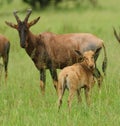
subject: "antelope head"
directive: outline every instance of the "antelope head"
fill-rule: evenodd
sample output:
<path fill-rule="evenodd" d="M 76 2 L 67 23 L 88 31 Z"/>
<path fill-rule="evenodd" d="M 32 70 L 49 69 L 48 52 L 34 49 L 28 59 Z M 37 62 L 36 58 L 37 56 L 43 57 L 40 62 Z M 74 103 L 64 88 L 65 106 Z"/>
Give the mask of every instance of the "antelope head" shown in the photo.
<path fill-rule="evenodd" d="M 83 55 L 79 50 L 75 50 L 76 54 L 81 58 L 81 61 L 79 62 L 84 62 L 84 63 L 88 69 L 92 70 L 92 72 L 95 68 L 95 63 L 94 58 L 95 52 L 92 51 L 92 50 L 84 52 Z"/>
<path fill-rule="evenodd" d="M 14 11 L 13 13 L 16 19 L 17 23 L 18 24 L 16 24 L 9 22 L 5 21 L 6 24 L 11 27 L 17 30 L 20 38 L 20 44 L 22 48 L 25 48 L 26 46 L 26 42 L 28 37 L 29 29 L 32 25 L 36 24 L 40 18 L 40 17 L 37 18 L 29 22 L 28 21 L 29 17 L 32 12 L 32 10 L 30 9 L 28 9 L 27 12 L 25 19 L 22 21 L 19 19 L 18 14 L 17 16 L 18 11 Z"/>

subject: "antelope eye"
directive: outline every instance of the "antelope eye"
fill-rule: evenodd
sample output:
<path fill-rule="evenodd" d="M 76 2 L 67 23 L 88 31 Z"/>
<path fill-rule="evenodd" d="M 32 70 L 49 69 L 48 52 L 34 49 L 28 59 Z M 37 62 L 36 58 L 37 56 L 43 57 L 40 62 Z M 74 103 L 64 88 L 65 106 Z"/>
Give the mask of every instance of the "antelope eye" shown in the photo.
<path fill-rule="evenodd" d="M 27 32 L 27 29 L 25 27 L 24 31 Z"/>

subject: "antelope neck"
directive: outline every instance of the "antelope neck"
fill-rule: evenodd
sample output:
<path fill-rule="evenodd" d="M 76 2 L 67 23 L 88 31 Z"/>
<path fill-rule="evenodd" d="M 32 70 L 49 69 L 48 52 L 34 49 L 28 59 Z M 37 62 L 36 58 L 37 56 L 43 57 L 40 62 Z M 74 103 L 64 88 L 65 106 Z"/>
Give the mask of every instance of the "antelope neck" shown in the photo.
<path fill-rule="evenodd" d="M 33 33 L 29 31 L 26 41 L 27 47 L 25 47 L 25 49 L 28 55 L 31 56 L 31 55 L 35 48 L 36 42 L 36 37 Z"/>

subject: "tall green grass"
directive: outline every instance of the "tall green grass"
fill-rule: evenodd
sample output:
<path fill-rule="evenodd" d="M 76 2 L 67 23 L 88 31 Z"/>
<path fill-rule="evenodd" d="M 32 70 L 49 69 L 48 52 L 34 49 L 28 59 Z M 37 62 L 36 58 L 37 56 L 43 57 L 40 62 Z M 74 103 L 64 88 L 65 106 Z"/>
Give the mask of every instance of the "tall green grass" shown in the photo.
<path fill-rule="evenodd" d="M 82 92 L 82 98 L 83 100 L 81 104 L 77 104 L 77 97 L 74 98 L 70 115 L 68 112 L 67 102 L 68 92 L 66 91 L 63 99 L 63 103 L 61 109 L 59 113 L 57 111 L 57 96 L 54 88 L 52 82 L 49 72 L 47 70 L 46 94 L 43 98 L 39 86 L 39 72 L 35 67 L 33 63 L 24 50 L 20 47 L 18 33 L 14 30 L 5 25 L 4 21 L 7 20 L 16 23 L 15 19 L 12 13 L 12 11 L 17 9 L 22 11 L 22 13 L 19 13 L 20 18 L 24 19 L 25 15 L 24 10 L 29 7 L 18 0 L 19 1 L 14 1 L 14 3 L 7 5 L 2 6 L 0 14 L 0 32 L 9 38 L 11 45 L 8 76 L 7 86 L 5 85 L 4 80 L 4 71 L 0 83 L 0 126 L 114 126 L 119 126 L 120 124 L 120 85 L 120 71 L 119 73 L 120 65 L 120 45 L 116 41 L 115 36 L 114 38 L 112 27 L 114 26 L 117 28 L 120 24 L 120 19 L 119 17 L 120 13 L 119 8 L 120 0 L 111 1 L 113 0 L 105 1 L 103 0 L 99 1 L 100 6 L 96 8 L 83 8 L 83 10 L 79 8 L 64 9 L 60 9 L 54 10 L 52 7 L 44 11 L 35 11 L 31 14 L 30 21 L 38 16 L 42 16 L 40 20 L 36 25 L 31 28 L 31 31 L 36 34 L 46 31 L 50 31 L 58 34 L 76 32 L 89 32 L 96 35 L 102 39 L 103 39 L 107 50 L 108 61 L 107 76 L 104 80 L 102 87 L 102 92 L 99 96 L 97 83 L 93 88 L 91 97 L 92 103 L 90 107 L 87 107 L 84 96 L 84 92 Z M 101 71 L 101 63 L 103 59 L 103 54 L 102 52 L 97 64 Z"/>

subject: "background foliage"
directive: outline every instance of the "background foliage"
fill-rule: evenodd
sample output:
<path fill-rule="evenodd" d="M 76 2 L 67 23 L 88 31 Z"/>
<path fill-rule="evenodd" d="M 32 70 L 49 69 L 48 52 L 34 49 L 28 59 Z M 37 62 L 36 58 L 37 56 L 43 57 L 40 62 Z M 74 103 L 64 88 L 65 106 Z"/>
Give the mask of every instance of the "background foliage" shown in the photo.
<path fill-rule="evenodd" d="M 86 0 L 24 0 L 22 1 L 25 2 L 29 4 L 34 8 L 38 7 L 36 6 L 39 5 L 39 7 L 43 9 L 44 8 L 50 5 L 54 5 L 55 7 L 59 5 L 57 4 L 63 3 L 67 2 L 65 3 L 69 4 L 69 2 L 72 2 L 72 4 L 80 5 L 84 3 L 83 2 Z M 98 5 L 97 4 L 97 0 L 87 0 L 89 2 L 94 6 Z"/>
<path fill-rule="evenodd" d="M 0 83 L 0 126 L 114 126 L 119 126 L 120 124 L 120 85 L 120 71 L 119 73 L 120 65 L 120 46 L 117 42 L 113 34 L 112 26 L 117 28 L 120 24 L 120 7 L 119 9 L 120 1 L 118 0 L 111 0 L 107 1 L 103 0 L 99 1 L 99 4 L 95 8 L 85 2 L 80 6 L 73 6 L 73 2 L 66 5 L 62 3 L 60 8 L 54 8 L 50 6 L 44 10 L 33 10 L 30 19 L 31 20 L 41 15 L 40 21 L 36 25 L 31 28 L 31 31 L 36 34 L 41 33 L 39 32 L 49 31 L 60 34 L 66 33 L 77 32 L 89 32 L 103 39 L 107 50 L 108 62 L 107 75 L 102 86 L 102 91 L 100 96 L 98 92 L 98 87 L 99 86 L 95 85 L 92 91 L 92 103 L 90 107 L 87 107 L 85 101 L 84 96 L 84 92 L 82 92 L 82 96 L 83 100 L 80 105 L 77 104 L 76 97 L 72 105 L 72 110 L 70 114 L 68 114 L 67 101 L 68 92 L 65 93 L 63 100 L 63 104 L 59 113 L 57 111 L 56 100 L 57 102 L 57 96 L 48 70 L 47 72 L 46 95 L 43 97 L 39 88 L 39 73 L 30 59 L 24 50 L 20 48 L 18 33 L 14 30 L 5 25 L 4 21 L 7 20 L 16 23 L 15 19 L 12 13 L 15 10 L 20 10 L 19 15 L 21 19 L 24 19 L 26 13 L 26 9 L 30 8 L 31 6 L 22 2 L 21 0 L 14 0 L 10 3 L 5 2 L 1 5 L 0 18 L 0 33 L 5 35 L 11 42 L 11 47 L 9 65 L 9 75 L 7 85 L 5 85 L 4 80 L 4 71 Z M 97 63 L 99 68 L 101 68 L 101 63 L 103 59 L 103 52 L 101 55 Z"/>

